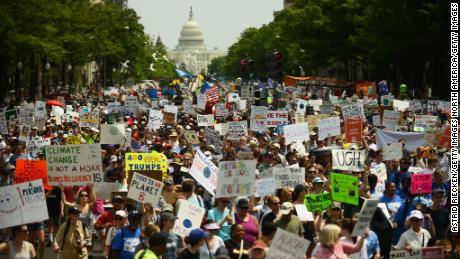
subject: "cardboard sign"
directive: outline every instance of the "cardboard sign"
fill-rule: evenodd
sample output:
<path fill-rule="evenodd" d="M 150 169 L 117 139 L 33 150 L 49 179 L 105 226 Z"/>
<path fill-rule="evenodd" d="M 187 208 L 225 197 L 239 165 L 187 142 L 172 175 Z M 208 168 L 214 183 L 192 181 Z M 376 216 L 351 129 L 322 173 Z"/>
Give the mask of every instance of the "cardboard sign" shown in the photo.
<path fill-rule="evenodd" d="M 129 198 L 142 203 L 151 203 L 155 208 L 158 203 L 161 193 L 163 187 L 163 183 L 152 178 L 147 177 L 138 173 L 134 172 L 132 179 L 130 183 L 130 187 L 127 196 Z"/>
<path fill-rule="evenodd" d="M 196 108 L 204 110 L 206 107 L 206 94 L 197 93 L 196 95 L 197 97 L 197 103 Z"/>
<path fill-rule="evenodd" d="M 309 194 L 305 195 L 304 201 L 306 206 L 309 211 L 314 212 L 321 212 L 328 208 L 332 206 L 332 201 L 331 194 L 327 192 L 320 194 Z"/>
<path fill-rule="evenodd" d="M 342 112 L 344 120 L 352 118 L 358 118 L 365 119 L 364 109 L 363 108 L 363 104 L 358 103 L 342 107 Z"/>
<path fill-rule="evenodd" d="M 323 140 L 328 137 L 341 135 L 340 118 L 341 117 L 329 117 L 331 118 L 326 118 L 319 121 L 318 124 L 318 131 L 319 135 L 318 138 L 319 140 Z"/>
<path fill-rule="evenodd" d="M 145 170 L 148 171 L 161 170 L 164 174 L 168 169 L 168 161 L 165 155 L 161 153 L 155 152 L 149 153 L 125 153 L 125 171 L 141 171 Z"/>
<path fill-rule="evenodd" d="M 47 165 L 48 179 L 50 184 L 60 184 L 73 186 L 78 185 L 86 185 L 87 183 L 100 182 L 103 180 L 103 173 L 100 144 L 85 144 L 83 145 L 54 145 L 45 147 Z"/>
<path fill-rule="evenodd" d="M 217 185 L 217 175 L 219 170 L 214 164 L 204 153 L 199 150 L 197 150 L 191 167 L 189 173 L 189 174 L 213 196 Z"/>
<path fill-rule="evenodd" d="M 232 122 L 228 122 L 228 127 L 227 138 L 230 140 L 238 140 L 241 136 L 245 136 L 248 135 L 248 128 L 247 121 L 230 121 Z"/>
<path fill-rule="evenodd" d="M 95 128 L 99 128 L 99 110 L 97 109 L 95 109 L 92 111 L 82 109 L 80 112 L 79 119 L 79 126 L 82 127 L 86 127 L 90 128 L 94 127 Z"/>
<path fill-rule="evenodd" d="M 410 102 L 408 101 L 398 100 L 394 99 L 396 100 L 393 100 L 393 107 L 397 110 L 402 112 L 406 110 L 410 106 Z"/>
<path fill-rule="evenodd" d="M 276 190 L 276 186 L 275 179 L 272 177 L 268 177 L 270 178 L 265 178 L 256 180 L 256 197 L 261 197 L 275 194 Z"/>
<path fill-rule="evenodd" d="M 267 127 L 268 107 L 262 106 L 252 106 L 251 108 L 250 127 L 251 131 L 258 132 L 263 132 L 265 131 Z"/>
<path fill-rule="evenodd" d="M 394 143 L 388 143 L 387 145 L 383 145 L 383 156 L 385 161 L 393 160 L 397 160 L 401 159 L 403 155 L 402 148 L 402 143 L 398 142 Z"/>
<path fill-rule="evenodd" d="M 305 168 L 291 168 L 273 167 L 271 169 L 273 173 L 273 177 L 275 180 L 277 189 L 282 188 L 289 188 L 294 189 L 295 186 L 299 184 L 304 184 L 305 180 Z"/>
<path fill-rule="evenodd" d="M 163 179 L 164 175 L 163 172 L 160 170 L 139 170 L 135 171 L 127 171 L 127 183 L 131 183 L 132 178 L 134 173 L 137 173 L 144 176 L 154 179 L 158 181 L 163 182 L 164 178 Z"/>
<path fill-rule="evenodd" d="M 426 174 L 422 173 L 420 174 L 412 174 L 411 177 L 411 194 L 424 194 L 431 193 L 432 191 L 432 174 Z"/>
<path fill-rule="evenodd" d="M 320 114 L 333 114 L 334 112 L 335 107 L 332 105 L 320 105 L 319 108 Z"/>
<path fill-rule="evenodd" d="M 294 259 L 303 259 L 308 248 L 310 244 L 309 240 L 305 239 L 280 228 L 278 228 L 272 241 L 270 246 L 268 256 L 265 258 L 270 259 L 290 258 Z"/>
<path fill-rule="evenodd" d="M 385 110 L 383 111 L 382 126 L 386 127 L 385 128 L 385 129 L 393 131 L 397 128 L 395 127 L 398 126 L 400 118 L 400 113 L 399 111 Z"/>
<path fill-rule="evenodd" d="M 307 209 L 305 205 L 301 204 L 295 204 L 294 206 L 298 217 L 300 221 L 314 221 L 314 219 L 313 214 L 309 211 Z"/>
<path fill-rule="evenodd" d="M 359 180 L 357 176 L 335 173 L 331 173 L 331 182 L 332 200 L 354 205 L 358 205 L 359 201 L 359 193 L 358 188 Z"/>
<path fill-rule="evenodd" d="M 363 133 L 362 124 L 362 120 L 360 119 L 346 119 L 345 122 L 345 142 L 348 143 L 361 143 L 362 141 Z"/>
<path fill-rule="evenodd" d="M 103 144 L 115 144 L 113 145 L 120 144 L 124 144 L 125 142 L 125 128 L 124 124 L 102 124 L 101 127 L 101 138 L 100 143 Z"/>
<path fill-rule="evenodd" d="M 41 179 L 38 180 L 0 187 L 0 229 L 36 222 L 43 221 L 49 219 L 44 189 Z"/>
<path fill-rule="evenodd" d="M 48 183 L 48 179 L 46 165 L 46 160 L 16 160 L 16 174 L 14 178 L 14 184 L 20 183 L 27 182 L 39 179 L 41 179 L 45 189 L 50 190 L 51 188 Z"/>
<path fill-rule="evenodd" d="M 178 235 L 183 237 L 188 236 L 193 229 L 200 228 L 203 216 L 205 215 L 205 209 L 197 206 L 185 200 L 180 200 L 178 209 L 177 214 L 177 218 L 173 227 L 172 232 Z"/>
<path fill-rule="evenodd" d="M 269 110 L 267 114 L 267 127 L 276 127 L 279 125 L 285 125 L 289 123 L 289 118 L 288 116 L 289 112 L 287 111 L 273 111 Z"/>
<path fill-rule="evenodd" d="M 219 164 L 219 170 L 216 194 L 216 198 L 226 197 L 249 196 L 253 196 L 255 181 L 255 170 L 257 162 L 256 160 L 240 160 L 238 161 L 221 161 Z"/>
<path fill-rule="evenodd" d="M 125 105 L 124 105 L 126 109 L 125 112 L 127 114 L 134 114 L 134 115 L 138 113 L 138 97 L 136 96 L 126 96 L 125 101 Z"/>
<path fill-rule="evenodd" d="M 199 127 L 203 127 L 212 126 L 214 125 L 214 115 L 212 114 L 202 115 L 198 114 L 197 117 L 197 122 Z"/>
<path fill-rule="evenodd" d="M 185 130 L 184 133 L 183 133 L 188 143 L 194 145 L 200 144 L 197 133 L 193 130 Z"/>
<path fill-rule="evenodd" d="M 377 208 L 379 203 L 379 200 L 365 200 L 358 218 L 358 220 L 354 227 L 352 232 L 352 236 L 364 236 L 366 228 L 368 227 Z"/>
<path fill-rule="evenodd" d="M 375 166 L 370 168 L 370 172 L 371 174 L 375 174 L 377 177 L 377 184 L 375 188 L 376 192 L 380 195 L 384 195 L 385 187 L 385 183 L 387 179 L 387 172 L 386 167 L 384 163 L 381 163 L 377 166 Z"/>
<path fill-rule="evenodd" d="M 161 127 L 163 117 L 163 113 L 161 111 L 155 110 L 154 111 L 153 109 L 149 111 L 149 115 L 148 128 L 153 130 L 158 129 Z"/>
<path fill-rule="evenodd" d="M 283 127 L 285 139 L 285 143 L 288 144 L 295 142 L 297 142 L 308 141 L 310 136 L 308 127 L 308 123 L 299 123 L 301 124 L 296 124 L 286 125 Z"/>
<path fill-rule="evenodd" d="M 29 125 L 32 125 L 33 123 L 35 108 L 34 103 L 23 103 L 20 105 L 19 120 L 21 124 Z"/>
<path fill-rule="evenodd" d="M 365 151 L 353 150 L 334 149 L 336 150 L 332 150 L 333 169 L 336 170 L 344 170 L 359 171 L 363 171 L 364 169 L 364 163 L 366 155 L 365 156 Z"/>

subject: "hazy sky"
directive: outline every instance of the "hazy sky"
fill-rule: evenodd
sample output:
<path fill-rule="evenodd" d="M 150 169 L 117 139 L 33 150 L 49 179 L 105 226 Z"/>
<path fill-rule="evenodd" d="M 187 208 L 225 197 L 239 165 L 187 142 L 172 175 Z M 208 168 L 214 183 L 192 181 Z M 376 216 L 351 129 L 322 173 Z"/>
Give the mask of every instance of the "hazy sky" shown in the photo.
<path fill-rule="evenodd" d="M 281 10 L 283 5 L 283 0 L 128 0 L 128 6 L 136 11 L 141 18 L 141 22 L 145 28 L 145 32 L 152 35 L 160 35 L 165 45 L 170 49 L 174 48 L 177 44 L 181 28 L 188 18 L 189 9 L 192 5 L 195 20 L 201 25 L 208 50 L 217 47 L 221 49 L 226 49 L 235 42 L 245 28 L 250 27 L 259 27 L 263 24 L 267 24 L 273 20 L 273 11 Z"/>

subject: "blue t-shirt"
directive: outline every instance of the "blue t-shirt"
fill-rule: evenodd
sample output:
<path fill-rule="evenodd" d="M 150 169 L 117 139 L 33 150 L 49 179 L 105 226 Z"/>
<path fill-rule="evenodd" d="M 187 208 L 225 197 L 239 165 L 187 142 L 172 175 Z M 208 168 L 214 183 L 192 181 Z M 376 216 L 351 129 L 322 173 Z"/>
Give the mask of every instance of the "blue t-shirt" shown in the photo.
<path fill-rule="evenodd" d="M 128 227 L 124 227 L 118 231 L 113 239 L 112 244 L 112 249 L 118 251 L 119 259 L 133 259 L 135 255 L 135 250 L 136 246 L 140 243 L 141 231 L 139 227 L 133 232 L 129 231 Z"/>
<path fill-rule="evenodd" d="M 394 197 L 391 198 L 386 196 L 385 195 L 380 198 L 380 202 L 384 203 L 386 206 L 392 217 L 390 218 L 393 218 L 396 213 L 399 209 L 400 205 L 401 207 L 402 200 L 399 195 L 395 194 Z"/>
<path fill-rule="evenodd" d="M 375 252 L 380 252 L 379 240 L 375 232 L 371 230 L 370 229 L 367 239 L 367 251 L 368 257 L 369 259 L 373 258 L 374 251 Z"/>
<path fill-rule="evenodd" d="M 227 217 L 230 211 L 227 207 L 224 211 L 223 214 L 218 208 L 214 208 L 210 210 L 209 209 L 207 219 L 212 219 L 215 223 L 219 224 L 223 219 Z M 217 234 L 220 237 L 225 241 L 229 239 L 230 239 L 231 225 L 226 222 L 221 226 L 221 227 Z"/>

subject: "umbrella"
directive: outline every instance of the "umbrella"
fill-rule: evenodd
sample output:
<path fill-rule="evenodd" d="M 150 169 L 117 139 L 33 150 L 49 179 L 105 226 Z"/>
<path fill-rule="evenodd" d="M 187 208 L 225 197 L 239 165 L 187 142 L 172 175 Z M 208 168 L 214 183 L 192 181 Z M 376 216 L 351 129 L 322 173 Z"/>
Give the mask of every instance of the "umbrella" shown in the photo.
<path fill-rule="evenodd" d="M 64 103 L 63 105 L 59 100 L 55 100 L 51 99 L 53 100 L 47 100 L 46 104 L 51 106 L 55 106 L 64 107 Z"/>

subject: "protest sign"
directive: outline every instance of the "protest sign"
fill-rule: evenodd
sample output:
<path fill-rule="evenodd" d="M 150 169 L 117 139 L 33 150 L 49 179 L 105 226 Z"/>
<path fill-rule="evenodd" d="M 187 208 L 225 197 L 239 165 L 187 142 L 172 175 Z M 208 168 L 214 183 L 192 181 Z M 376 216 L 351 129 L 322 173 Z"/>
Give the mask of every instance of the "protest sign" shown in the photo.
<path fill-rule="evenodd" d="M 228 116 L 228 111 L 224 103 L 217 103 L 215 106 L 215 112 L 216 118 L 226 118 L 224 117 Z"/>
<path fill-rule="evenodd" d="M 377 177 L 377 184 L 375 188 L 376 193 L 380 195 L 383 195 L 385 190 L 385 183 L 387 179 L 387 172 L 386 167 L 384 163 L 380 163 L 379 165 L 376 165 L 370 168 L 370 173 L 376 175 Z"/>
<path fill-rule="evenodd" d="M 381 98 L 381 104 L 384 106 L 391 106 L 391 97 L 388 95 L 382 95 Z"/>
<path fill-rule="evenodd" d="M 99 199 L 110 200 L 112 197 L 112 192 L 119 192 L 122 187 L 122 185 L 121 183 L 111 182 L 97 182 L 99 183 L 94 183 L 94 187 L 97 199 L 98 198 Z"/>
<path fill-rule="evenodd" d="M 358 218 L 358 220 L 353 229 L 352 234 L 353 237 L 358 236 L 364 236 L 366 228 L 368 227 L 371 221 L 379 203 L 379 200 L 367 200 L 368 199 L 365 200 Z"/>
<path fill-rule="evenodd" d="M 276 187 L 277 189 L 282 188 L 289 188 L 294 189 L 295 186 L 299 184 L 303 184 L 305 181 L 305 168 L 291 168 L 273 167 L 271 169 L 273 173 L 273 178 L 275 179 Z"/>
<path fill-rule="evenodd" d="M 359 103 L 356 103 L 351 105 L 345 106 L 342 107 L 342 112 L 344 120 L 351 118 L 358 118 L 365 119 L 363 105 Z"/>
<path fill-rule="evenodd" d="M 396 108 L 394 109 L 402 112 L 404 111 L 410 106 L 410 102 L 408 101 L 403 100 L 399 100 L 395 99 L 394 101 L 393 99 L 393 107 Z"/>
<path fill-rule="evenodd" d="M 250 130 L 256 132 L 263 132 L 266 130 L 267 126 L 268 107 L 262 106 L 253 106 L 251 107 L 250 126 Z"/>
<path fill-rule="evenodd" d="M 400 118 L 400 113 L 399 111 L 385 110 L 383 111 L 382 126 L 383 126 L 388 130 L 394 131 L 396 128 L 396 126 L 398 126 Z"/>
<path fill-rule="evenodd" d="M 37 121 L 37 119 L 46 118 L 47 114 L 46 107 L 46 102 L 42 101 L 36 101 L 35 104 L 35 108 L 34 117 Z"/>
<path fill-rule="evenodd" d="M 38 180 L 0 187 L 0 229 L 36 222 L 44 221 L 48 219 L 48 213 L 44 189 L 41 179 Z"/>
<path fill-rule="evenodd" d="M 79 123 L 80 127 L 86 127 L 90 128 L 94 127 L 95 128 L 99 128 L 99 111 L 97 108 L 91 111 L 85 110 L 81 110 L 80 112 L 79 119 Z"/>
<path fill-rule="evenodd" d="M 398 142 L 394 143 L 388 143 L 387 145 L 383 145 L 383 157 L 385 161 L 393 160 L 397 160 L 401 159 L 403 155 L 402 148 L 402 143 Z"/>
<path fill-rule="evenodd" d="M 45 147 L 47 165 L 48 179 L 50 184 L 60 184 L 73 186 L 78 185 L 85 185 L 92 182 L 101 182 L 103 179 L 103 174 L 100 144 L 85 144 L 83 145 L 54 145 Z"/>
<path fill-rule="evenodd" d="M 193 229 L 200 228 L 203 216 L 205 215 L 205 209 L 197 206 L 185 200 L 179 200 L 179 207 L 177 213 L 177 218 L 173 227 L 172 232 L 178 235 L 183 237 L 188 236 Z"/>
<path fill-rule="evenodd" d="M 421 259 L 444 259 L 444 248 L 442 247 L 427 247 L 421 249 Z"/>
<path fill-rule="evenodd" d="M 300 98 L 297 102 L 297 106 L 296 113 L 299 114 L 305 115 L 306 113 L 306 108 L 309 104 L 308 105 L 308 101 L 301 99 Z"/>
<path fill-rule="evenodd" d="M 359 197 L 359 193 L 358 188 L 359 180 L 357 176 L 348 175 L 344 174 L 336 173 L 331 173 L 331 184 L 332 200 L 354 205 L 358 205 Z"/>
<path fill-rule="evenodd" d="M 20 109 L 19 118 L 21 124 L 30 125 L 34 124 L 33 123 L 33 121 L 35 109 L 34 103 L 23 103 L 20 105 Z"/>
<path fill-rule="evenodd" d="M 68 135 L 66 139 L 66 145 L 70 145 L 81 144 L 81 136 L 79 135 Z"/>
<path fill-rule="evenodd" d="M 394 143 L 399 142 L 402 138 L 406 143 L 404 148 L 409 151 L 415 150 L 418 146 L 425 146 L 424 133 L 414 132 L 399 132 L 391 131 L 377 130 L 377 145 L 379 148 L 383 148 L 383 146 L 389 143 Z"/>
<path fill-rule="evenodd" d="M 130 185 L 127 197 L 139 202 L 144 203 L 151 203 L 155 208 L 158 203 L 161 193 L 163 187 L 163 183 L 152 178 L 134 172 Z"/>
<path fill-rule="evenodd" d="M 241 89 L 241 98 L 244 99 L 249 100 L 253 100 L 255 95 L 256 87 L 252 85 L 242 85 L 240 89 Z"/>
<path fill-rule="evenodd" d="M 125 111 L 126 114 L 132 114 L 136 115 L 138 112 L 138 97 L 136 96 L 126 96 L 125 101 L 125 105 L 124 105 L 126 110 Z"/>
<path fill-rule="evenodd" d="M 38 151 L 47 145 L 51 145 L 51 139 L 37 136 L 35 137 L 28 138 L 27 145 L 27 152 L 34 158 L 38 157 Z"/>
<path fill-rule="evenodd" d="M 319 121 L 317 126 L 318 128 L 318 134 L 319 134 L 318 138 L 319 140 L 323 140 L 328 137 L 341 135 L 340 118 L 341 117 L 329 117 L 331 118 L 326 118 Z"/>
<path fill-rule="evenodd" d="M 165 155 L 161 153 L 155 152 L 149 153 L 125 153 L 125 165 L 126 163 L 125 170 L 127 171 L 131 171 L 146 170 L 146 171 L 161 170 L 164 174 L 168 169 L 168 161 Z M 166 175 L 164 179 L 168 176 Z"/>
<path fill-rule="evenodd" d="M 124 124 L 102 124 L 101 127 L 101 138 L 100 143 L 103 144 L 124 144 L 125 142 L 125 128 Z"/>
<path fill-rule="evenodd" d="M 320 114 L 330 114 L 334 113 L 334 107 L 333 105 L 325 104 L 324 105 L 320 105 L 319 108 Z"/>
<path fill-rule="evenodd" d="M 201 185 L 213 196 L 217 185 L 217 175 L 219 170 L 215 165 L 204 153 L 199 150 L 196 150 L 196 154 L 189 172 L 190 175 Z"/>
<path fill-rule="evenodd" d="M 297 124 L 304 123 L 306 121 L 305 116 L 304 114 L 295 114 L 295 123 Z M 310 130 L 312 130 L 311 128 Z"/>
<path fill-rule="evenodd" d="M 117 107 L 120 105 L 116 102 L 107 102 L 107 108 L 106 106 L 107 112 L 108 114 L 117 113 Z"/>
<path fill-rule="evenodd" d="M 288 124 L 288 113 L 290 112 L 286 111 L 274 111 L 270 110 L 267 114 L 267 127 L 275 127 L 279 125 Z"/>
<path fill-rule="evenodd" d="M 205 127 L 205 136 L 208 143 L 208 145 L 214 145 L 216 149 L 216 151 L 220 153 L 222 152 L 222 148 L 223 142 L 218 131 L 212 129 L 207 127 L 206 129 Z"/>
<path fill-rule="evenodd" d="M 48 183 L 48 179 L 46 165 L 46 160 L 24 160 L 16 160 L 16 173 L 14 179 L 14 184 L 27 182 L 39 179 L 41 179 L 44 187 L 46 190 L 50 190 L 51 188 Z"/>
<path fill-rule="evenodd" d="M 197 117 L 197 123 L 199 127 L 203 127 L 212 126 L 214 125 L 214 115 L 212 114 L 202 115 L 198 114 Z"/>
<path fill-rule="evenodd" d="M 309 194 L 305 195 L 304 201 L 306 206 L 309 211 L 314 212 L 321 212 L 326 209 L 332 206 L 332 201 L 331 194 L 327 192 L 324 193 L 318 194 Z"/>
<path fill-rule="evenodd" d="M 131 183 L 132 178 L 134 173 L 148 177 L 158 181 L 163 182 L 164 180 L 164 173 L 160 170 L 138 170 L 134 171 L 127 171 L 127 183 Z"/>
<path fill-rule="evenodd" d="M 373 115 L 372 118 L 372 125 L 375 126 L 382 126 L 381 122 L 381 118 L 380 114 L 376 114 L 378 115 Z"/>
<path fill-rule="evenodd" d="M 247 196 L 253 196 L 254 187 L 255 183 L 255 170 L 257 162 L 256 160 L 239 160 L 237 161 L 221 161 L 219 164 L 219 170 L 217 186 L 216 193 L 216 198 L 226 197 Z"/>
<path fill-rule="evenodd" d="M 197 133 L 193 130 L 185 130 L 184 133 L 184 135 L 188 143 L 194 145 L 200 144 Z"/>
<path fill-rule="evenodd" d="M 415 117 L 414 130 L 415 132 L 415 128 L 420 128 L 420 131 L 423 131 L 428 129 L 433 128 L 437 125 L 438 121 L 438 117 L 437 116 L 425 115 L 416 115 Z"/>
<path fill-rule="evenodd" d="M 275 194 L 276 189 L 276 185 L 275 180 L 273 177 L 267 177 L 269 178 L 265 178 L 256 180 L 256 197 L 260 197 L 264 196 L 271 195 Z"/>
<path fill-rule="evenodd" d="M 283 127 L 285 139 L 285 143 L 288 144 L 300 141 L 300 142 L 304 141 L 308 141 L 310 136 L 308 127 L 308 123 L 299 123 L 301 124 L 296 124 L 286 125 Z"/>
<path fill-rule="evenodd" d="M 411 177 L 411 194 L 424 194 L 431 193 L 432 191 L 432 174 L 430 173 L 428 174 L 422 173 L 418 174 L 412 174 Z"/>
<path fill-rule="evenodd" d="M 247 121 L 230 121 L 232 122 L 228 122 L 228 127 L 227 138 L 230 140 L 237 140 L 242 136 L 246 136 L 248 133 L 248 128 Z"/>
<path fill-rule="evenodd" d="M 361 143 L 362 141 L 363 132 L 362 125 L 362 120 L 360 119 L 346 119 L 344 123 L 345 123 L 345 142 L 348 143 Z"/>
<path fill-rule="evenodd" d="M 314 218 L 312 212 L 308 211 L 305 205 L 303 204 L 295 204 L 294 206 L 298 217 L 300 221 L 314 221 Z"/>
<path fill-rule="evenodd" d="M 286 258 L 299 259 L 303 259 L 308 248 L 310 244 L 309 240 L 305 239 L 280 228 L 278 228 L 272 241 L 270 246 L 268 256 L 265 258 L 270 259 L 277 259 Z"/>
<path fill-rule="evenodd" d="M 317 127 L 319 121 L 326 118 L 330 117 L 330 115 L 326 114 L 320 114 L 318 115 L 307 115 L 307 120 L 309 131 L 311 131 L 312 132 L 315 127 Z"/>
<path fill-rule="evenodd" d="M 8 128 L 5 114 L 6 108 L 0 108 L 0 133 L 3 134 L 8 134 Z"/>
<path fill-rule="evenodd" d="M 167 112 L 163 112 L 163 123 L 167 125 L 171 125 L 175 123 L 176 121 L 176 115 L 172 113 Z"/>
<path fill-rule="evenodd" d="M 58 125 L 62 124 L 62 118 L 64 114 L 64 109 L 60 107 L 56 106 L 52 106 L 51 114 L 49 115 L 54 116 L 55 122 Z"/>
<path fill-rule="evenodd" d="M 197 103 L 196 108 L 204 110 L 206 107 L 206 94 L 198 93 L 196 94 L 197 98 Z"/>
<path fill-rule="evenodd" d="M 412 249 L 412 251 L 408 251 L 403 249 L 399 250 L 392 250 L 390 253 L 390 259 L 444 259 L 444 254 L 443 247 L 426 247 L 428 248 L 424 248 Z"/>
<path fill-rule="evenodd" d="M 308 101 L 309 106 L 312 106 L 314 111 L 320 111 L 320 106 L 322 105 L 323 101 L 322 99 L 318 99 L 314 100 L 312 99 Z"/>
<path fill-rule="evenodd" d="M 153 109 L 149 111 L 149 115 L 148 128 L 154 130 L 159 129 L 161 126 L 163 115 L 162 111 L 154 110 Z"/>
<path fill-rule="evenodd" d="M 334 149 L 336 150 L 332 150 L 333 169 L 338 170 L 364 171 L 365 151 L 353 150 Z"/>

